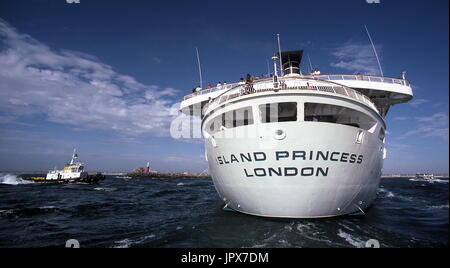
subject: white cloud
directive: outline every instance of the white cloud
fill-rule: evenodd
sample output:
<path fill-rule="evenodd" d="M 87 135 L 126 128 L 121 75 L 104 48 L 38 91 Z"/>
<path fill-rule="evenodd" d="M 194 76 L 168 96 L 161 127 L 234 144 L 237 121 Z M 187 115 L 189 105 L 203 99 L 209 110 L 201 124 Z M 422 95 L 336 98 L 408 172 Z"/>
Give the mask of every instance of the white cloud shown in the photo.
<path fill-rule="evenodd" d="M 351 41 L 349 41 L 333 49 L 332 55 L 336 58 L 337 62 L 333 62 L 330 64 L 332 67 L 339 68 L 356 73 L 362 73 L 376 75 L 380 75 L 379 69 L 371 44 L 362 44 Z M 377 47 L 378 54 L 380 54 L 380 47 Z"/>
<path fill-rule="evenodd" d="M 427 99 L 414 99 L 414 100 L 408 103 L 411 106 L 415 108 L 416 108 L 421 105 L 427 103 L 431 101 Z"/>
<path fill-rule="evenodd" d="M 432 125 L 437 126 L 443 126 L 448 125 L 448 115 L 442 111 L 431 116 L 420 117 L 416 117 L 416 120 L 420 122 L 430 122 Z"/>
<path fill-rule="evenodd" d="M 6 22 L 0 18 L 0 61 L 2 65 L 0 69 L 0 105 L 1 121 L 11 121 L 11 117 L 17 119 L 24 116 L 45 115 L 49 121 L 73 125 L 77 127 L 96 129 L 116 130 L 124 134 L 136 134 L 147 133 L 158 136 L 168 136 L 170 123 L 173 113 L 172 101 L 166 98 L 176 96 L 176 90 L 172 88 L 161 88 L 155 85 L 148 85 L 137 82 L 133 77 L 117 73 L 108 65 L 101 62 L 94 56 L 79 52 L 66 50 L 54 50 L 28 35 L 20 33 Z"/>
<path fill-rule="evenodd" d="M 449 139 L 448 116 L 446 113 L 440 112 L 430 116 L 420 117 L 416 117 L 415 120 L 419 123 L 418 127 L 414 130 L 409 131 L 402 135 L 402 139 L 403 138 L 415 135 L 420 135 L 426 137 L 437 137 L 442 139 L 448 142 Z"/>
<path fill-rule="evenodd" d="M 391 119 L 395 121 L 400 121 L 409 120 L 410 118 L 411 117 L 398 116 L 400 117 L 395 117 Z"/>

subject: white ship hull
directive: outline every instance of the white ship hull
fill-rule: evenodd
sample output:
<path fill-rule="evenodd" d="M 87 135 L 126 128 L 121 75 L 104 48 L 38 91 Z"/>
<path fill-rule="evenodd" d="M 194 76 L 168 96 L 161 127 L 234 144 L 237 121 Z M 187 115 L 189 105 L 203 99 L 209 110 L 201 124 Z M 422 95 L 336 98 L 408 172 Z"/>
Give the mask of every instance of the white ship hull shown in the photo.
<path fill-rule="evenodd" d="M 329 217 L 361 212 L 370 205 L 375 198 L 380 181 L 384 155 L 384 140 L 379 133 L 385 126 L 383 119 L 370 107 L 344 97 L 340 98 L 318 94 L 302 94 L 297 91 L 286 91 L 286 94 L 261 93 L 256 97 L 243 97 L 233 104 L 215 110 L 213 114 L 203 120 L 203 132 L 205 136 L 205 146 L 207 158 L 215 187 L 221 198 L 228 208 L 247 214 L 269 217 L 306 218 Z M 304 103 L 317 103 L 337 105 L 363 113 L 371 118 L 373 126 L 368 130 L 342 124 L 304 121 Z M 213 134 L 208 134 L 208 127 L 215 115 L 249 106 L 253 107 L 254 124 L 231 128 L 224 128 Z M 298 109 L 298 119 L 293 122 L 283 122 L 261 123 L 261 114 L 257 112 L 262 103 L 296 102 Z"/>
<path fill-rule="evenodd" d="M 380 181 L 383 158 L 382 142 L 374 135 L 365 135 L 363 144 L 356 144 L 357 129 L 345 126 L 305 122 L 301 124 L 284 123 L 292 126 L 282 125 L 286 132 L 286 138 L 274 148 L 266 148 L 272 146 L 270 139 L 276 128 L 260 131 L 263 139 L 243 139 L 215 138 L 216 149 L 210 141 L 206 141 L 206 148 L 209 165 L 215 187 L 221 198 L 228 207 L 240 212 L 260 216 L 298 218 L 329 217 L 347 214 L 363 210 L 372 203 L 375 198 Z M 328 155 L 328 160 L 324 160 L 323 155 L 316 161 L 318 150 Z M 358 163 L 357 157 L 349 158 L 353 154 L 357 156 L 363 155 L 362 162 Z M 263 159 L 265 155 L 266 160 L 258 161 L 254 158 Z M 293 155 L 298 156 L 293 161 Z M 250 155 L 251 161 L 247 161 Z"/>

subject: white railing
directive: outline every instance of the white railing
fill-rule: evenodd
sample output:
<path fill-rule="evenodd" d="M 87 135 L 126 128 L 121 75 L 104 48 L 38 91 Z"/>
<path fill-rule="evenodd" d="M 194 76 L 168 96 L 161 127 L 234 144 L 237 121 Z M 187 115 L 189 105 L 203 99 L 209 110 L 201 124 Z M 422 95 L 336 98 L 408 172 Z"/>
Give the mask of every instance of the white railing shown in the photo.
<path fill-rule="evenodd" d="M 383 77 L 379 76 L 367 75 L 317 75 L 313 76 L 308 76 L 313 79 L 326 80 L 352 80 L 359 81 L 380 82 L 393 84 L 397 84 L 406 86 L 410 86 L 410 84 L 408 80 L 397 78 Z"/>
<path fill-rule="evenodd" d="M 186 100 L 193 97 L 211 93 L 212 92 L 223 90 L 228 90 L 238 85 L 238 83 L 234 83 L 230 84 L 227 84 L 210 88 L 204 89 L 190 94 L 185 96 L 184 99 L 185 100 Z"/>
<path fill-rule="evenodd" d="M 410 84 L 408 80 L 397 78 L 384 77 L 371 75 L 361 75 L 357 74 L 355 75 L 341 74 L 343 75 L 337 74 L 330 74 L 328 75 L 301 76 L 304 79 L 309 79 L 329 81 L 338 80 L 350 80 L 361 81 L 378 82 L 410 86 Z M 228 84 L 216 87 L 201 90 L 190 94 L 185 96 L 183 100 L 186 100 L 196 96 L 202 95 L 217 91 L 224 90 L 228 90 L 239 85 L 239 83 L 231 83 L 233 84 Z M 254 82 L 271 81 L 273 78 L 269 78 L 267 79 L 258 79 Z M 287 77 L 281 77 L 278 79 L 284 79 Z"/>
<path fill-rule="evenodd" d="M 285 84 L 286 86 L 278 88 L 277 90 L 304 90 L 322 92 L 332 93 L 334 94 L 343 95 L 356 100 L 365 104 L 370 107 L 378 113 L 380 113 L 376 106 L 368 97 L 357 91 L 353 89 L 347 87 L 331 85 L 325 86 L 310 85 L 298 86 L 294 85 L 290 86 Z M 260 93 L 263 92 L 273 91 L 276 89 L 272 85 L 265 87 L 258 86 L 257 90 L 252 83 L 247 85 L 242 85 L 223 93 L 214 99 L 204 106 L 203 111 L 204 115 L 211 105 L 215 105 L 218 106 L 227 101 L 241 96 Z M 280 80 L 280 82 L 285 82 L 287 81 Z"/>

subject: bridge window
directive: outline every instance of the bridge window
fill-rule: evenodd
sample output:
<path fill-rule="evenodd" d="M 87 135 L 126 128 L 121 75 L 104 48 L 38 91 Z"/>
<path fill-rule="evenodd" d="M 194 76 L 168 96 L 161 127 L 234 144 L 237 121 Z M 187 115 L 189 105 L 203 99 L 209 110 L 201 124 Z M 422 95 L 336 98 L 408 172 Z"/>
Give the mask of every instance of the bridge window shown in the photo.
<path fill-rule="evenodd" d="M 305 110 L 304 112 L 305 116 L 304 120 L 307 121 L 320 122 L 333 123 L 340 124 L 363 129 L 368 130 L 374 126 L 376 122 L 373 118 L 363 113 L 353 109 L 345 107 L 335 105 L 316 103 L 305 103 Z"/>
<path fill-rule="evenodd" d="M 207 126 L 207 131 L 211 134 L 213 134 L 219 131 L 221 126 L 222 121 L 221 119 L 222 115 L 220 115 L 215 117 L 210 121 L 209 126 L 208 128 Z"/>
<path fill-rule="evenodd" d="M 283 102 L 281 103 L 276 103 L 264 104 L 259 106 L 262 123 L 281 122 L 297 121 L 297 102 Z"/>
<path fill-rule="evenodd" d="M 216 132 L 220 131 L 222 126 L 226 128 L 233 128 L 237 127 L 250 125 L 254 123 L 252 107 L 249 106 L 226 112 L 213 118 L 209 123 L 209 127 L 207 127 L 207 131 L 212 134 L 216 133 Z"/>
<path fill-rule="evenodd" d="M 222 115 L 222 125 L 226 127 L 227 128 L 231 128 L 249 125 L 254 123 L 253 122 L 253 118 L 252 107 L 248 106 L 249 107 L 246 107 L 227 112 L 223 114 Z"/>

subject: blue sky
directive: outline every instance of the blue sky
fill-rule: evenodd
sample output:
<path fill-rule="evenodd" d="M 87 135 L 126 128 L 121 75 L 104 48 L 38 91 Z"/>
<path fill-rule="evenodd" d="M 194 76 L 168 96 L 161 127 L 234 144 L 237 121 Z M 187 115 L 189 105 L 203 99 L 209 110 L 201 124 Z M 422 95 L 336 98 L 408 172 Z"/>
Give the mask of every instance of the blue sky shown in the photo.
<path fill-rule="evenodd" d="M 448 135 L 448 56 L 448 0 L 380 0 L 380 4 L 368 4 L 365 0 L 317 1 L 152 1 L 80 0 L 80 4 L 69 4 L 64 0 L 0 0 L 0 170 L 44 170 L 63 165 L 69 158 L 73 148 L 77 147 L 81 159 L 88 163 L 88 170 L 127 171 L 150 161 L 153 168 L 162 171 L 189 171 L 200 172 L 207 169 L 202 140 L 175 140 L 169 136 L 170 122 L 177 116 L 176 105 L 198 82 L 195 47 L 200 49 L 204 82 L 235 81 L 249 72 L 256 75 L 267 73 L 267 61 L 276 49 L 275 33 L 281 33 L 282 50 L 303 49 L 322 73 L 353 73 L 360 72 L 378 74 L 378 67 L 364 29 L 366 24 L 374 38 L 385 76 L 399 77 L 404 70 L 414 86 L 415 100 L 391 108 L 387 118 L 388 128 L 387 142 L 388 156 L 384 169 L 385 173 L 406 173 L 425 172 L 448 173 L 449 140 Z M 307 70 L 308 63 L 303 61 L 303 70 Z"/>

